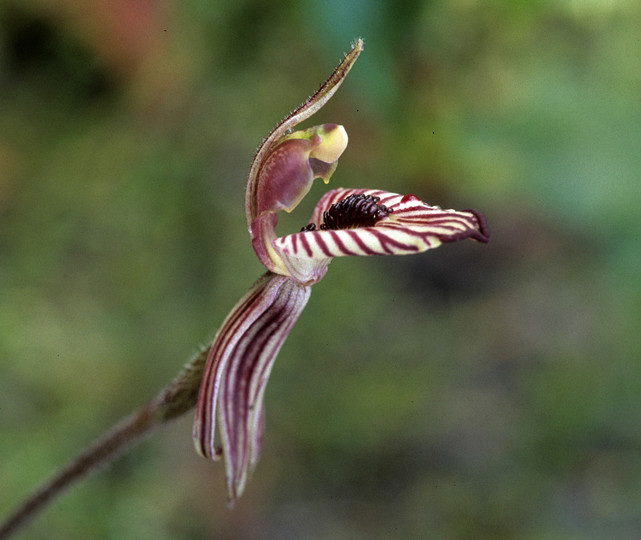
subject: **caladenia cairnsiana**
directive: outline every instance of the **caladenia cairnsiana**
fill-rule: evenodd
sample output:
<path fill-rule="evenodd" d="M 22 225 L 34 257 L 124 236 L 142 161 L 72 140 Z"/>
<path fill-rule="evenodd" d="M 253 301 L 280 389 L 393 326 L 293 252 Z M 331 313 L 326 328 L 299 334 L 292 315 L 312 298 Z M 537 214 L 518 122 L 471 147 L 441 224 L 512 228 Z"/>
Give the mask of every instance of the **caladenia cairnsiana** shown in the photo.
<path fill-rule="evenodd" d="M 448 242 L 470 238 L 486 243 L 489 237 L 483 216 L 473 210 L 455 211 L 427 205 L 414 195 L 401 195 L 375 189 L 334 189 L 325 194 L 316 206 L 308 224 L 298 232 L 279 237 L 275 234 L 279 211 L 291 212 L 308 193 L 314 179 L 321 178 L 326 184 L 335 170 L 338 159 L 347 146 L 348 138 L 343 126 L 327 124 L 293 132 L 294 127 L 314 114 L 332 97 L 363 50 L 363 40 L 359 40 L 320 89 L 273 130 L 258 149 L 249 173 L 245 203 L 248 228 L 254 250 L 267 271 L 232 310 L 218 332 L 209 352 L 199 393 L 193 434 L 197 451 L 211 459 L 224 458 L 229 499 L 233 502 L 240 496 L 259 457 L 264 428 L 264 393 L 273 363 L 283 343 L 308 301 L 312 285 L 323 278 L 333 258 L 354 255 L 402 255 L 422 252 Z M 215 439 L 216 425 L 220 434 L 220 444 Z"/>
<path fill-rule="evenodd" d="M 308 301 L 312 285 L 323 278 L 333 258 L 354 255 L 397 255 L 419 253 L 448 242 L 469 238 L 488 242 L 488 232 L 482 215 L 472 210 L 455 211 L 427 205 L 414 195 L 400 195 L 376 189 L 334 189 L 325 194 L 316 206 L 308 223 L 298 232 L 280 237 L 276 235 L 278 212 L 293 210 L 309 191 L 314 178 L 322 178 L 326 184 L 336 168 L 338 159 L 347 146 L 347 134 L 341 125 L 327 124 L 293 132 L 294 127 L 314 114 L 332 97 L 364 48 L 359 39 L 340 64 L 318 91 L 275 128 L 259 147 L 249 173 L 245 203 L 247 222 L 253 248 L 267 271 L 251 288 L 227 317 L 209 349 L 200 350 L 174 380 L 151 400 L 110 429 L 37 488 L 0 525 L 0 540 L 8 538 L 69 487 L 110 461 L 154 430 L 187 412 L 196 404 L 194 435 L 197 451 L 213 460 L 224 456 L 229 499 L 233 502 L 241 495 L 259 456 L 264 426 L 264 391 L 274 360 L 285 339 Z M 214 439 L 216 424 L 220 433 L 220 446 Z"/>

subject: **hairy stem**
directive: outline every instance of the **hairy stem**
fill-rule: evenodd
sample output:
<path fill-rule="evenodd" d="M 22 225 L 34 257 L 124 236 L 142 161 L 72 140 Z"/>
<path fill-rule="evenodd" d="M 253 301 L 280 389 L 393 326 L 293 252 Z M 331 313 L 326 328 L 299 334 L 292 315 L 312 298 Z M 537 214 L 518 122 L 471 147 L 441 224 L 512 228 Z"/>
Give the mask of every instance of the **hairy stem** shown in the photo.
<path fill-rule="evenodd" d="M 0 525 L 0 540 L 7 539 L 32 519 L 50 503 L 76 482 L 82 479 L 115 459 L 126 450 L 169 421 L 189 411 L 196 403 L 200 384 L 209 348 L 204 348 L 186 365 L 178 376 L 151 401 L 125 418 L 101 436 L 38 488 L 16 508 L 14 512 Z"/>

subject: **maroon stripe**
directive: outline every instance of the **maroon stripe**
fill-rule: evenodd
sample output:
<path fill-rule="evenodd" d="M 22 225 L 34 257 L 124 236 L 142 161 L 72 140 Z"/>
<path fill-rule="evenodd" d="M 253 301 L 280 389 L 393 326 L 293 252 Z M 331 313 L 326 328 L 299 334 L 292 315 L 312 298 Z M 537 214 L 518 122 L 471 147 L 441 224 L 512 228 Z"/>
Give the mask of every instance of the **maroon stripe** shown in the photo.
<path fill-rule="evenodd" d="M 220 432 L 224 434 L 225 456 L 232 474 L 228 481 L 231 496 L 235 498 L 243 487 L 249 469 L 256 459 L 262 436 L 262 428 L 258 425 L 256 434 L 252 430 L 256 420 L 260 422 L 263 417 L 263 404 L 262 397 L 269 372 L 276 356 L 306 302 L 306 290 L 288 280 L 284 280 L 276 290 L 276 296 L 273 301 L 245 331 L 231 352 L 231 359 L 224 379 L 220 388 Z"/>
<path fill-rule="evenodd" d="M 208 419 L 209 425 L 213 426 L 215 423 L 213 416 L 219 401 L 218 396 L 211 395 L 215 390 L 218 382 L 218 391 L 220 392 L 224 383 L 225 375 L 229 373 L 228 366 L 233 348 L 230 350 L 229 345 L 232 341 L 241 339 L 237 333 L 239 329 L 252 319 L 256 319 L 261 314 L 256 301 L 249 304 L 244 304 L 239 314 L 235 319 L 234 324 L 224 328 L 226 335 L 225 339 L 219 341 L 216 349 L 222 351 L 222 354 L 217 358 L 215 378 L 210 377 L 211 384 L 211 388 L 207 395 L 210 402 L 212 402 L 211 410 L 212 414 Z"/>
<path fill-rule="evenodd" d="M 312 257 L 313 252 L 309 244 L 309 242 L 305 233 L 297 233 L 299 234 L 302 246 L 305 250 L 306 253 L 308 257 Z"/>
<path fill-rule="evenodd" d="M 202 454 L 211 458 L 215 458 L 215 450 L 211 445 L 213 438 L 214 417 L 217 405 L 216 388 L 221 384 L 222 376 L 229 359 L 229 343 L 238 338 L 237 334 L 238 328 L 247 323 L 248 320 L 257 318 L 261 314 L 260 306 L 269 296 L 266 292 L 271 285 L 271 279 L 264 276 L 253 285 L 254 289 L 243 302 L 236 306 L 217 334 L 209 354 L 199 393 L 195 422 L 194 434 Z"/>
<path fill-rule="evenodd" d="M 316 242 L 325 256 L 329 257 L 333 256 L 326 243 L 323 238 L 323 237 L 322 233 L 316 233 L 313 238 Z"/>
<path fill-rule="evenodd" d="M 269 327 L 278 316 L 279 312 L 271 315 L 267 320 L 262 319 L 273 310 L 274 305 L 270 305 L 243 334 L 230 353 L 230 360 L 223 382 L 221 383 L 219 400 L 220 410 L 221 432 L 226 436 L 228 449 L 224 458 L 229 461 L 234 472 L 234 485 L 229 487 L 235 490 L 239 480 L 246 468 L 248 457 L 248 403 L 247 398 L 249 391 L 252 374 L 255 367 L 255 359 L 260 357 L 260 352 L 264 344 L 277 329 L 277 324 L 271 333 L 267 334 L 263 331 Z"/>
<path fill-rule="evenodd" d="M 457 221 L 465 223 L 468 226 L 475 226 L 475 221 L 472 216 L 466 216 L 462 214 L 458 213 L 439 213 L 437 214 L 432 214 L 429 219 L 434 222 L 453 221 Z"/>
<path fill-rule="evenodd" d="M 467 228 L 463 230 L 456 228 L 441 225 L 440 228 L 454 231 L 452 232 L 442 232 L 436 231 L 430 228 L 428 230 L 418 231 L 411 228 L 398 226 L 398 223 L 393 226 L 391 224 L 384 227 L 391 230 L 402 232 L 407 235 L 421 238 L 424 241 L 431 246 L 430 237 L 436 238 L 445 243 L 472 237 L 475 238 L 480 232 L 472 228 Z"/>
<path fill-rule="evenodd" d="M 231 451 L 227 453 L 226 458 L 234 464 L 235 478 L 237 483 L 246 470 L 248 458 L 249 443 L 248 423 L 251 413 L 249 408 L 251 383 L 260 353 L 264 349 L 265 345 L 279 329 L 277 322 L 288 307 L 286 302 L 279 310 L 273 310 L 276 306 L 272 305 L 259 317 L 238 342 L 231 353 L 231 360 L 228 367 L 226 380 L 221 385 L 220 403 L 226 403 L 227 407 L 221 408 L 224 413 L 221 418 L 221 430 L 226 433 Z M 267 314 L 269 318 L 264 319 Z M 266 330 L 271 327 L 271 331 Z"/>
<path fill-rule="evenodd" d="M 374 196 L 379 196 L 381 200 L 380 200 L 379 204 L 383 204 L 389 208 L 395 208 L 393 207 L 399 203 L 391 204 L 389 202 L 396 198 L 399 198 L 399 196 L 395 194 L 388 194 L 382 195 L 386 192 L 381 192 L 379 191 L 377 195 Z M 399 201 L 400 203 L 400 198 Z"/>
<path fill-rule="evenodd" d="M 364 242 L 360 236 L 358 231 L 354 230 L 345 230 L 345 234 L 346 232 L 362 250 L 366 255 L 374 255 L 379 253 L 374 251 Z M 367 228 L 368 231 L 372 231 L 372 228 Z"/>
<path fill-rule="evenodd" d="M 302 307 L 296 314 L 296 309 L 301 300 L 307 301 L 304 297 L 308 291 L 297 286 L 291 290 L 286 300 L 280 313 L 284 315 L 282 318 L 283 322 L 276 327 L 278 343 L 272 348 L 272 352 L 269 357 L 271 359 L 275 357 L 299 316 L 302 311 Z M 271 361 L 263 361 L 261 370 L 259 374 L 261 378 L 265 377 L 270 366 Z M 260 385 L 258 386 L 258 393 L 252 399 L 257 399 L 260 392 Z"/>
<path fill-rule="evenodd" d="M 443 242 L 451 242 L 468 238 L 473 238 L 482 241 L 487 241 L 487 237 L 472 224 L 462 219 L 452 219 L 451 217 L 448 219 L 432 221 L 428 224 L 424 224 L 428 231 L 415 231 L 408 227 L 405 230 L 406 233 L 426 238 L 430 236 L 437 238 Z M 395 223 L 393 227 L 391 223 L 385 227 L 397 229 L 398 223 Z M 445 232 L 434 230 L 434 228 L 439 228 Z M 458 223 L 459 227 L 454 226 L 452 223 Z"/>
<path fill-rule="evenodd" d="M 377 230 L 371 230 L 372 233 L 376 238 L 381 246 L 382 250 L 386 253 L 389 254 L 393 254 L 394 252 L 388 248 L 386 240 L 387 240 L 387 235 Z"/>
<path fill-rule="evenodd" d="M 331 229 L 329 232 L 334 242 L 337 246 L 339 250 L 347 255 L 357 255 L 356 253 L 350 250 L 346 247 L 337 231 Z"/>
<path fill-rule="evenodd" d="M 276 356 L 295 321 L 288 321 L 293 307 L 295 307 L 296 298 L 291 298 L 297 296 L 293 290 L 288 296 L 282 308 L 271 320 L 278 320 L 279 324 L 275 325 L 274 331 L 270 333 L 268 337 L 262 342 L 266 343 L 271 340 L 274 335 L 277 335 L 278 343 L 272 347 L 272 351 L 270 355 L 262 360 L 258 364 L 254 363 L 253 369 L 249 379 L 254 379 L 256 376 L 254 373 L 257 367 L 261 368 L 257 376 L 262 379 L 269 368 L 272 361 Z M 256 395 L 250 395 L 251 383 L 248 387 L 247 398 L 249 403 L 255 402 L 260 392 L 260 383 L 257 388 L 258 392 Z M 290 323 L 284 326 L 282 325 L 287 322 Z"/>
<path fill-rule="evenodd" d="M 393 254 L 397 251 L 389 248 L 390 245 L 404 250 L 413 251 L 417 251 L 419 250 L 418 246 L 411 244 L 407 244 L 399 241 L 390 237 L 386 234 L 380 231 L 373 231 L 378 240 L 385 251 L 389 254 Z"/>
<path fill-rule="evenodd" d="M 466 228 L 476 228 L 473 220 L 464 216 L 456 215 L 431 215 L 426 215 L 399 216 L 395 221 L 416 224 L 424 223 L 427 226 L 446 226 L 449 224 L 456 223 Z"/>
<path fill-rule="evenodd" d="M 424 243 L 428 245 L 429 248 L 433 247 L 433 243 L 430 237 L 434 237 L 438 238 L 439 237 L 431 232 L 425 232 L 417 231 L 405 228 L 406 229 L 399 229 L 403 234 L 421 239 Z M 410 249 L 413 251 L 418 251 L 421 249 L 417 246 L 414 246 Z"/>
<path fill-rule="evenodd" d="M 254 301 L 261 290 L 257 290 L 244 302 L 238 308 L 220 330 L 209 353 L 203 378 L 203 382 L 199 394 L 198 405 L 196 416 L 200 421 L 201 431 L 199 438 L 199 445 L 203 454 L 212 457 L 213 449 L 203 446 L 203 441 L 211 442 L 211 427 L 214 423 L 212 420 L 215 408 L 215 403 L 210 408 L 208 405 L 214 398 L 213 394 L 216 387 L 216 381 L 220 379 L 220 375 L 216 373 L 219 366 L 220 359 L 218 356 L 223 342 L 228 342 L 233 335 L 232 327 L 236 327 L 239 319 L 246 319 L 246 307 Z M 224 340 L 218 340 L 218 336 L 226 336 Z M 204 432 L 201 430 L 205 427 Z"/>

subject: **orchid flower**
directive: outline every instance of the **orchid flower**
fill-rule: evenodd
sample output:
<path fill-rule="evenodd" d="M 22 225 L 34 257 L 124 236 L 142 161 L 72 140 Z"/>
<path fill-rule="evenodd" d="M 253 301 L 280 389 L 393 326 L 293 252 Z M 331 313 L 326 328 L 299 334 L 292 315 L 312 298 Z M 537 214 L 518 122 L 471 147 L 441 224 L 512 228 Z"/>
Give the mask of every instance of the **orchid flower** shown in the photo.
<path fill-rule="evenodd" d="M 259 457 L 264 428 L 264 392 L 274 361 L 283 343 L 308 301 L 312 285 L 323 278 L 333 258 L 354 255 L 396 255 L 422 252 L 448 242 L 469 238 L 488 242 L 488 233 L 483 216 L 475 211 L 455 211 L 427 205 L 414 195 L 401 195 L 373 189 L 334 189 L 323 196 L 313 211 L 310 222 L 299 232 L 279 237 L 275 234 L 279 211 L 291 212 L 307 194 L 315 177 L 328 182 L 349 140 L 343 126 L 327 124 L 295 132 L 292 128 L 315 113 L 332 97 L 363 50 L 363 40 L 358 40 L 333 73 L 317 92 L 276 127 L 258 149 L 249 173 L 245 202 L 248 227 L 254 250 L 267 271 L 231 311 L 218 332 L 210 349 L 198 398 L 194 429 L 195 446 L 203 456 L 213 459 L 224 457 L 229 499 L 233 502 L 241 495 Z M 220 434 L 220 444 L 215 439 L 216 423 Z"/>

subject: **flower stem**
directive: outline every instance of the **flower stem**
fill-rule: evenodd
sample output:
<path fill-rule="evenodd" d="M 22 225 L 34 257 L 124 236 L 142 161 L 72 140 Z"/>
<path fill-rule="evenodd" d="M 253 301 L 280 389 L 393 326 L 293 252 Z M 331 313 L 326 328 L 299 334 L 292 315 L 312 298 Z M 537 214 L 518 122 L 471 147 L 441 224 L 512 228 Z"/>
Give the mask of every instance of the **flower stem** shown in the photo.
<path fill-rule="evenodd" d="M 97 470 L 101 466 L 108 464 L 129 448 L 169 421 L 187 412 L 196 404 L 200 383 L 209 349 L 208 347 L 199 351 L 172 382 L 148 403 L 125 418 L 106 432 L 38 488 L 18 506 L 15 510 L 0 526 L 0 540 L 5 540 L 24 526 L 49 504 L 75 483 Z"/>

